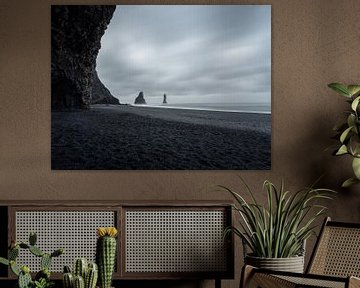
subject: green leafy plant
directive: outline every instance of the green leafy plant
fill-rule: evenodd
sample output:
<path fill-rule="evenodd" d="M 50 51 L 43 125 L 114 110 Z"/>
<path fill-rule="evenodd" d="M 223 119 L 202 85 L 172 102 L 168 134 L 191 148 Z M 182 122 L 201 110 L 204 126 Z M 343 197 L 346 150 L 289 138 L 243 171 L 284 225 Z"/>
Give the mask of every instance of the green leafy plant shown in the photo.
<path fill-rule="evenodd" d="M 232 206 L 240 214 L 239 228 L 234 226 L 228 227 L 225 231 L 225 235 L 231 232 L 238 236 L 242 239 L 244 244 L 248 246 L 252 252 L 252 256 L 258 257 L 275 258 L 286 258 L 301 255 L 304 242 L 313 233 L 316 226 L 315 221 L 318 217 L 324 214 L 326 207 L 317 203 L 320 199 L 332 199 L 333 190 L 323 189 L 305 188 L 295 193 L 285 190 L 283 183 L 279 189 L 272 183 L 266 179 L 263 186 L 267 193 L 267 205 L 263 206 L 257 201 L 248 185 L 241 179 L 244 185 L 246 193 L 250 196 L 251 201 L 247 201 L 238 193 L 224 186 L 220 186 L 221 189 L 230 193 L 237 202 Z"/>
<path fill-rule="evenodd" d="M 40 278 L 42 279 L 38 279 L 40 280 L 38 281 L 35 280 L 33 283 L 33 287 L 36 288 L 50 288 L 54 286 L 54 282 L 49 281 L 44 278 Z"/>
<path fill-rule="evenodd" d="M 344 187 L 348 187 L 354 184 L 360 183 L 360 109 L 359 105 L 360 99 L 360 85 L 346 85 L 339 83 L 332 83 L 327 86 L 332 89 L 342 96 L 346 97 L 346 101 L 350 104 L 351 108 L 347 113 L 347 117 L 346 122 L 340 124 L 334 127 L 334 131 L 338 134 L 336 136 L 339 140 L 340 144 L 334 152 L 334 155 L 338 156 L 347 154 L 353 156 L 352 165 L 354 176 L 346 180 L 342 185 Z"/>
<path fill-rule="evenodd" d="M 51 288 L 54 284 L 50 279 L 51 274 L 49 270 L 53 257 L 57 257 L 63 254 L 63 249 L 58 249 L 51 253 L 51 254 L 43 252 L 41 249 L 36 246 L 37 238 L 36 233 L 30 233 L 29 239 L 29 243 L 19 242 L 20 243 L 12 242 L 8 252 L 8 259 L 0 257 L 0 263 L 5 265 L 10 266 L 11 271 L 18 277 L 18 288 Z M 16 262 L 20 249 L 24 249 L 27 250 L 34 255 L 40 258 L 40 263 L 41 269 L 35 276 L 34 281 L 31 276 L 29 267 L 25 265 L 19 266 Z"/>

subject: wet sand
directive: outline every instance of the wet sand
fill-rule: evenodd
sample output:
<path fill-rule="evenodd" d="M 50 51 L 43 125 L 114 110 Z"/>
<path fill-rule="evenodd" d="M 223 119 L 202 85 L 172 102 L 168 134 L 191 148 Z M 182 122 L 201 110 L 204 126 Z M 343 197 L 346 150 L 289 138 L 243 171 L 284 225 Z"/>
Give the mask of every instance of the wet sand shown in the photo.
<path fill-rule="evenodd" d="M 52 169 L 59 170 L 159 170 L 262 170 L 271 168 L 271 115 L 267 114 L 222 112 L 125 106 L 97 105 L 88 110 L 68 111 L 52 111 L 52 149 Z"/>

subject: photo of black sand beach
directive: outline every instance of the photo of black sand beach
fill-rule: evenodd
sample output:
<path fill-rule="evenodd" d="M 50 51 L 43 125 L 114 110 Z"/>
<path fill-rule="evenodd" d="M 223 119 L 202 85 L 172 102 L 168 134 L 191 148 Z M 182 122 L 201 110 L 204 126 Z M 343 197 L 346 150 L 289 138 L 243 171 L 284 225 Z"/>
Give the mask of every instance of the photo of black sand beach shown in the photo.
<path fill-rule="evenodd" d="M 271 5 L 51 5 L 51 169 L 56 170 L 271 170 Z"/>

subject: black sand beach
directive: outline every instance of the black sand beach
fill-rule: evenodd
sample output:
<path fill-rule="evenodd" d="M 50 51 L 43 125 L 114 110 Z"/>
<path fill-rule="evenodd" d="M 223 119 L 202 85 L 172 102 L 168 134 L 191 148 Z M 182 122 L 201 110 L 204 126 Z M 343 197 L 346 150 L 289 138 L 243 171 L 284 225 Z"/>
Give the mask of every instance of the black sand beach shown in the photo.
<path fill-rule="evenodd" d="M 52 152 L 52 169 L 59 170 L 97 169 L 128 170 L 166 170 L 262 170 L 271 168 L 271 114 L 241 113 L 138 107 L 126 106 L 98 105 L 89 110 L 81 110 L 69 112 L 52 111 L 52 120 L 51 146 Z"/>

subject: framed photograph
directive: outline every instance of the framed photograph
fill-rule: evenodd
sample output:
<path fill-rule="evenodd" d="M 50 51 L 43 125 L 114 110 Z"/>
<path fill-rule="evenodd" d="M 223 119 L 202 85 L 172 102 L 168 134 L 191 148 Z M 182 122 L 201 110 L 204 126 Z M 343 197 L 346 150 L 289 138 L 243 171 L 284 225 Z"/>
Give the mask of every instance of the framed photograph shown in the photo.
<path fill-rule="evenodd" d="M 54 170 L 271 170 L 271 5 L 265 5 L 87 5 L 52 5 L 52 70 L 52 100 L 51 165 Z"/>

